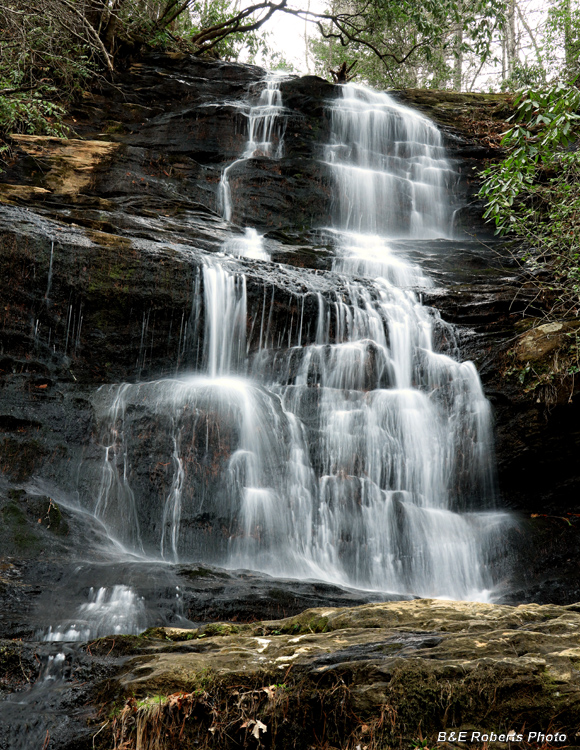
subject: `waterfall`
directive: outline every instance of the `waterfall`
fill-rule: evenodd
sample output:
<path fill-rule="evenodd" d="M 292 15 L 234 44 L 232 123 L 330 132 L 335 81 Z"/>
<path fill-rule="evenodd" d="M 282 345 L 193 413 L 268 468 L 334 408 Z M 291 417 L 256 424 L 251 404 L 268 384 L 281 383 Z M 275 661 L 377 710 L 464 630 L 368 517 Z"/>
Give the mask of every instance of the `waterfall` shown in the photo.
<path fill-rule="evenodd" d="M 326 149 L 326 158 L 333 171 L 336 185 L 335 193 L 340 227 L 354 231 L 394 236 L 425 238 L 447 236 L 450 231 L 451 213 L 446 191 L 454 176 L 446 157 L 440 133 L 429 119 L 397 103 L 385 93 L 378 93 L 357 85 L 341 86 L 341 97 L 331 106 L 332 138 Z"/>
<path fill-rule="evenodd" d="M 101 587 L 96 591 L 91 588 L 88 597 L 88 601 L 80 605 L 75 613 L 74 618 L 55 627 L 50 627 L 42 639 L 51 642 L 62 642 L 84 641 L 114 634 L 137 634 L 146 628 L 146 621 L 144 604 L 130 587 L 123 585 L 115 585 L 110 589 L 106 587 Z"/>
<path fill-rule="evenodd" d="M 247 315 L 246 280 L 243 275 L 233 275 L 218 263 L 209 260 L 203 271 L 204 287 L 205 317 L 206 321 L 204 341 L 206 342 L 206 367 L 210 376 L 226 375 L 239 369 L 244 363 L 246 351 L 246 321 Z"/>
<path fill-rule="evenodd" d="M 488 567 L 501 542 L 508 515 L 494 510 L 495 487 L 490 409 L 473 363 L 458 361 L 454 330 L 420 302 L 420 290 L 432 282 L 388 242 L 397 237 L 412 243 L 451 234 L 448 192 L 454 179 L 438 130 L 430 121 L 382 94 L 348 84 L 330 104 L 331 136 L 324 158 L 334 177 L 334 226 L 327 230 L 334 247 L 333 269 L 342 289 L 316 294 L 316 328 L 307 346 L 303 344 L 304 296 L 296 299 L 301 318 L 275 346 L 269 335 L 273 298 L 254 314 L 252 325 L 260 325 L 259 350 L 250 355 L 247 335 L 248 301 L 246 277 L 232 258 L 207 258 L 203 269 L 204 331 L 204 371 L 184 378 L 102 388 L 97 401 L 104 461 L 94 512 L 127 547 L 175 561 L 201 560 L 296 578 L 315 578 L 350 586 L 404 594 L 472 599 L 485 599 L 495 583 Z M 242 158 L 280 155 L 282 103 L 277 78 L 267 78 L 258 104 L 249 110 L 248 142 Z M 270 260 L 257 231 L 247 227 L 244 235 L 225 243 L 226 254 Z M 220 187 L 225 218 L 231 218 L 231 195 L 227 168 Z"/>
<path fill-rule="evenodd" d="M 259 157 L 280 158 L 283 152 L 284 120 L 280 116 L 283 111 L 282 97 L 280 89 L 280 84 L 285 76 L 281 74 L 269 73 L 266 78 L 258 101 L 254 106 L 250 106 L 247 116 L 248 124 L 248 135 L 244 151 L 240 158 L 233 162 L 223 171 L 218 189 L 218 203 L 223 217 L 228 221 L 232 220 L 233 207 L 230 180 L 230 173 L 238 165 L 247 159 Z"/>
<path fill-rule="evenodd" d="M 244 235 L 235 237 L 226 241 L 224 245 L 224 251 L 229 254 L 239 257 L 245 257 L 253 259 L 270 260 L 270 255 L 265 248 L 263 238 L 254 228 L 247 227 L 244 232 Z"/>

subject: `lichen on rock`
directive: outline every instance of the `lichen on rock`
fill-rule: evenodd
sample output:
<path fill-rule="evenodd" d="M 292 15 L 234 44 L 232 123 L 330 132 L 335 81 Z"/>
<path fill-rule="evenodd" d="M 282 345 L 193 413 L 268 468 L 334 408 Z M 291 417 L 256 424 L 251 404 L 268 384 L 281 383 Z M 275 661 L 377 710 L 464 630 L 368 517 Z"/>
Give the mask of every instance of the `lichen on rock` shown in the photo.
<path fill-rule="evenodd" d="M 467 729 L 498 732 L 562 731 L 574 742 L 580 718 L 580 608 L 531 605 L 511 607 L 477 603 L 419 600 L 364 605 L 356 608 L 308 610 L 297 617 L 242 626 L 212 625 L 212 630 L 151 632 L 141 655 L 130 660 L 117 681 L 126 700 L 111 729 L 118 745 L 146 750 L 161 748 L 209 748 L 268 747 L 290 749 L 366 746 L 370 750 L 405 747 L 421 737 L 435 744 L 439 731 Z M 252 731 L 256 726 L 265 727 L 258 733 Z"/>

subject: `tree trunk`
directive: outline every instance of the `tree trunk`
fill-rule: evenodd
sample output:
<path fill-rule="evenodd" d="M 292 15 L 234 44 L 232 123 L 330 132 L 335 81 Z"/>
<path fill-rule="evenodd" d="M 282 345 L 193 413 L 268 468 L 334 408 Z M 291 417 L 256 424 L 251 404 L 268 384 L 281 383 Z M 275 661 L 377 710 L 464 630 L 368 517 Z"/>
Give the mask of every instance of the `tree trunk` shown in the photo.
<path fill-rule="evenodd" d="M 463 52 L 462 48 L 463 38 L 463 29 L 462 24 L 458 23 L 456 28 L 454 38 L 454 61 L 453 84 L 454 91 L 461 91 L 462 85 Z"/>
<path fill-rule="evenodd" d="M 86 4 L 85 15 L 87 20 L 95 30 L 99 31 L 103 25 L 104 19 L 106 19 L 107 12 L 107 5 L 106 0 L 89 0 Z"/>
<path fill-rule="evenodd" d="M 118 17 L 126 0 L 113 0 L 111 6 L 111 10 L 107 25 L 102 32 L 103 41 L 108 50 L 113 54 L 114 54 L 115 43 L 119 24 Z"/>
<path fill-rule="evenodd" d="M 563 18 L 564 42 L 564 48 L 566 68 L 567 73 L 570 74 L 574 67 L 574 41 L 572 37 L 571 4 L 570 0 L 563 0 L 562 6 Z"/>
<path fill-rule="evenodd" d="M 506 26 L 506 46 L 507 70 L 508 78 L 513 75 L 517 61 L 517 48 L 516 25 L 516 0 L 508 0 Z"/>
<path fill-rule="evenodd" d="M 309 52 L 308 21 L 305 16 L 304 29 L 304 35 L 305 55 L 306 72 L 310 75 L 311 72 L 309 58 Z M 308 13 L 310 10 L 310 0 L 308 0 L 307 9 Z"/>
<path fill-rule="evenodd" d="M 506 53 L 506 37 L 505 32 L 502 35 L 501 41 L 502 49 L 502 62 L 501 60 L 502 68 L 502 82 L 506 80 L 507 76 L 506 65 L 507 58 Z"/>

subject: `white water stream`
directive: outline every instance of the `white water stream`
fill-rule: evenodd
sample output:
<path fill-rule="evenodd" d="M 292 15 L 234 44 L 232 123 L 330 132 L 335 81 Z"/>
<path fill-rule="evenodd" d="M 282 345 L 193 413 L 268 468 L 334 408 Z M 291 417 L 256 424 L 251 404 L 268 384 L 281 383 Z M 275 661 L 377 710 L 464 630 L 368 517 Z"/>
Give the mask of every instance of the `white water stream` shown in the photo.
<path fill-rule="evenodd" d="M 258 157 L 281 158 L 283 151 L 284 119 L 280 117 L 283 111 L 282 96 L 280 90 L 280 84 L 285 76 L 281 74 L 269 73 L 266 78 L 257 104 L 249 107 L 248 116 L 248 137 L 244 151 L 240 158 L 231 163 L 223 172 L 218 189 L 218 203 L 224 218 L 228 221 L 232 220 L 233 207 L 230 180 L 230 174 L 240 163 L 251 158 Z"/>
<path fill-rule="evenodd" d="M 273 343 L 269 332 L 273 306 L 265 301 L 260 320 L 259 351 L 250 357 L 247 348 L 248 303 L 246 277 L 222 257 L 208 257 L 203 270 L 205 371 L 192 377 L 102 389 L 98 403 L 105 457 L 95 511 L 123 545 L 174 561 L 202 559 L 227 566 L 256 569 L 280 576 L 320 579 L 345 585 L 398 593 L 466 599 L 486 599 L 495 584 L 488 567 L 502 539 L 508 516 L 494 510 L 494 473 L 490 410 L 473 363 L 457 361 L 453 330 L 420 303 L 419 292 L 431 281 L 389 247 L 389 237 L 424 239 L 451 235 L 448 189 L 454 178 L 438 131 L 430 121 L 381 94 L 348 84 L 330 105 L 332 135 L 324 156 L 335 178 L 334 269 L 341 279 L 342 291 L 317 296 L 316 334 L 306 346 L 303 310 L 286 340 Z M 283 110 L 278 78 L 268 77 L 258 105 L 249 111 L 247 144 L 242 160 L 258 154 L 275 158 L 282 152 Z M 256 230 L 246 228 L 246 234 L 225 243 L 225 253 L 267 261 L 269 257 Z M 163 465 L 164 479 L 152 497 L 140 462 L 149 450 L 151 464 Z M 224 171 L 220 191 L 224 217 L 232 218 L 232 198 L 228 172 Z M 152 451 L 158 434 L 164 434 L 161 453 Z M 196 518 L 207 518 L 202 529 Z"/>
<path fill-rule="evenodd" d="M 48 631 L 42 635 L 42 640 L 53 642 L 72 642 L 79 641 L 84 642 L 109 635 L 126 634 L 136 634 L 143 631 L 147 626 L 144 603 L 136 594 L 133 589 L 125 585 L 116 585 L 110 588 L 101 586 L 98 590 L 90 589 L 87 601 L 79 605 L 74 615 L 70 620 L 55 627 L 49 627 Z"/>
<path fill-rule="evenodd" d="M 352 231 L 376 234 L 388 237 L 414 237 L 422 239 L 449 236 L 451 215 L 447 190 L 456 177 L 447 160 L 441 136 L 435 125 L 424 116 L 398 103 L 385 93 L 380 93 L 352 84 L 342 87 L 342 95 L 332 106 L 332 138 L 326 149 L 326 157 L 334 172 L 339 225 Z"/>

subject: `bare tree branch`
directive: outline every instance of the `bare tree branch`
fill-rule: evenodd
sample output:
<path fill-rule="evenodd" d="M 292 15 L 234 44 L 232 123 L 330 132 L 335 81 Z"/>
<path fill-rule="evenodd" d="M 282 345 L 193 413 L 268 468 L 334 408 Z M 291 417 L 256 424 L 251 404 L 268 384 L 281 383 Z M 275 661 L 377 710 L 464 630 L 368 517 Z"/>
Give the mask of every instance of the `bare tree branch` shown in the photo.
<path fill-rule="evenodd" d="M 531 40 L 537 55 L 539 65 L 542 65 L 542 56 L 536 40 L 535 36 L 532 31 L 524 16 L 518 3 L 516 3 L 517 12 L 522 23 Z"/>
<path fill-rule="evenodd" d="M 225 21 L 203 30 L 192 37 L 192 43 L 200 45 L 200 51 L 205 51 L 210 49 L 227 36 L 233 33 L 251 32 L 258 29 L 278 11 L 284 10 L 287 4 L 287 0 L 282 0 L 278 4 L 271 2 L 262 2 L 249 7 L 241 11 L 235 16 Z M 242 21 L 257 12 L 267 8 L 267 13 L 260 19 L 245 25 L 241 25 Z M 211 40 L 212 44 L 207 45 Z"/>
<path fill-rule="evenodd" d="M 333 38 L 338 40 L 344 48 L 353 42 L 370 50 L 385 66 L 387 74 L 394 81 L 387 59 L 392 59 L 398 66 L 403 64 L 419 49 L 430 45 L 431 40 L 422 40 L 413 45 L 404 55 L 398 56 L 392 52 L 381 51 L 378 46 L 363 36 L 367 30 L 364 13 L 371 5 L 370 0 L 361 11 L 350 13 L 317 13 L 309 10 L 297 9 L 287 7 L 287 0 L 282 0 L 278 3 L 265 0 L 247 7 L 229 19 L 202 30 L 190 38 L 197 47 L 199 52 L 207 52 L 228 36 L 235 33 L 245 33 L 257 30 L 277 12 L 285 13 L 316 24 L 324 38 Z M 260 18 L 244 24 L 247 19 L 263 10 L 268 11 Z M 323 27 L 325 22 L 336 29 L 336 33 Z M 180 14 L 173 13 L 172 20 Z M 170 7 L 175 7 L 176 2 Z"/>
<path fill-rule="evenodd" d="M 35 85 L 24 86 L 5 89 L 0 89 L 0 96 L 9 96 L 17 93 L 21 93 L 36 90 L 39 88 L 39 84 L 33 84 Z"/>
<path fill-rule="evenodd" d="M 362 17 L 362 12 L 350 14 L 320 14 L 301 10 L 283 9 L 283 12 L 302 17 L 308 16 L 316 20 L 322 35 L 326 38 L 337 38 L 343 46 L 353 43 L 360 44 L 371 50 L 382 62 L 386 64 L 385 58 L 390 58 L 400 65 L 404 63 L 417 49 L 427 46 L 431 43 L 430 40 L 424 40 L 414 44 L 408 52 L 401 58 L 390 52 L 381 52 L 378 47 L 361 36 L 367 29 L 356 26 L 355 20 Z M 340 34 L 325 31 L 322 25 L 323 21 L 331 22 L 339 30 Z"/>
<path fill-rule="evenodd" d="M 168 26 L 191 5 L 191 0 L 186 0 L 175 12 L 167 21 L 164 21 L 164 27 Z M 159 23 L 161 19 L 157 22 Z M 175 7 L 175 3 L 173 7 Z"/>
<path fill-rule="evenodd" d="M 84 14 L 79 11 L 69 0 L 60 0 L 58 1 L 70 9 L 74 14 L 78 16 L 94 41 L 94 42 L 100 50 L 103 56 L 109 72 L 114 73 L 114 68 L 112 59 L 96 31 L 89 22 Z"/>

